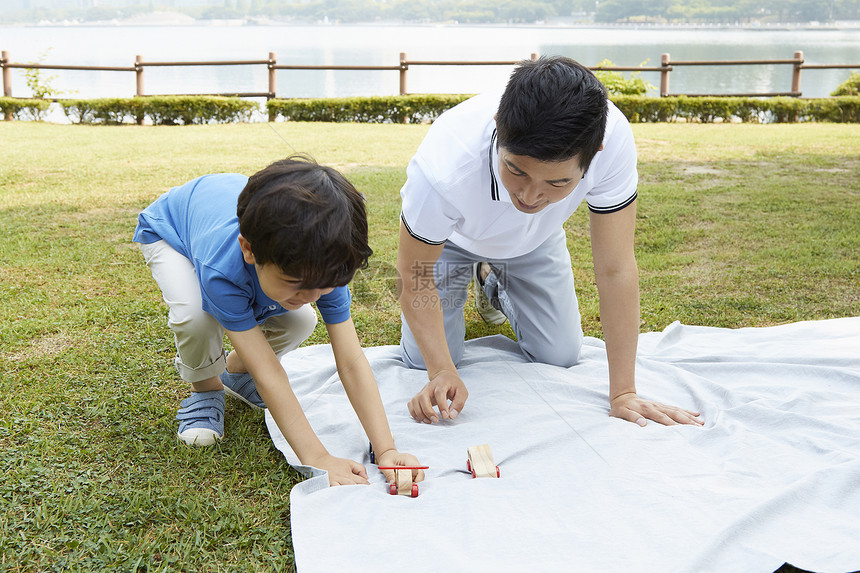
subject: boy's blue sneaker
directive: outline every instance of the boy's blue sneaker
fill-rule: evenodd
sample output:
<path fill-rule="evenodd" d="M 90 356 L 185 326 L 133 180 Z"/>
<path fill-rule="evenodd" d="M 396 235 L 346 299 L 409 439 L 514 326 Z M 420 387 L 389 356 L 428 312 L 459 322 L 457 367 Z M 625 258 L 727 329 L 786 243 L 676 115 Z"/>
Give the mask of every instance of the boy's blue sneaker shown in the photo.
<path fill-rule="evenodd" d="M 219 390 L 204 392 L 192 392 L 191 396 L 182 401 L 176 417 L 179 422 L 178 437 L 188 445 L 207 446 L 223 438 L 225 401 L 224 391 Z"/>
<path fill-rule="evenodd" d="M 226 394 L 232 397 L 240 400 L 252 408 L 257 409 L 265 409 L 266 405 L 258 393 L 253 379 L 249 373 L 230 373 L 225 370 L 220 376 Z"/>

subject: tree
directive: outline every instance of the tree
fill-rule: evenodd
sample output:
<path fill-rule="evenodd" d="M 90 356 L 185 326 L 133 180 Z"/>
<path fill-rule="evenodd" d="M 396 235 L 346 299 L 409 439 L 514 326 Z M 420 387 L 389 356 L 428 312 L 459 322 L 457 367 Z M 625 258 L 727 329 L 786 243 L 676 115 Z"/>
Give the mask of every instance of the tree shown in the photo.
<path fill-rule="evenodd" d="M 527 23 L 546 19 L 556 15 L 552 5 L 545 2 L 540 2 L 533 0 L 509 0 L 500 6 L 498 14 L 499 18 L 506 21 Z"/>
<path fill-rule="evenodd" d="M 860 96 L 860 73 L 856 72 L 852 72 L 848 79 L 837 87 L 838 88 L 829 95 L 833 96 Z"/>
<path fill-rule="evenodd" d="M 433 20 L 434 16 L 432 12 L 429 8 L 426 2 L 421 2 L 409 0 L 401 0 L 390 6 L 387 12 L 388 17 L 410 21 L 414 21 L 421 22 Z"/>
<path fill-rule="evenodd" d="M 621 72 L 609 70 L 596 70 L 595 75 L 598 79 L 606 88 L 609 94 L 628 95 L 645 95 L 647 91 L 657 89 L 655 86 L 641 78 L 641 72 L 635 72 L 631 73 L 629 78 L 625 78 Z M 605 59 L 597 64 L 597 67 L 611 67 L 615 65 L 612 61 Z M 644 66 L 648 60 L 639 65 Z"/>

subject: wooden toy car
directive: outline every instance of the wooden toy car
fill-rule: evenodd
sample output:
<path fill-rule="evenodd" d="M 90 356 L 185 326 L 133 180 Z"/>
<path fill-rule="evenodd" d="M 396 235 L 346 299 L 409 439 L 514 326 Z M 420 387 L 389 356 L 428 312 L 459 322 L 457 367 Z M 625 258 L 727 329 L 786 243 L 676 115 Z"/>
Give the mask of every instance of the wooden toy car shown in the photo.
<path fill-rule="evenodd" d="M 429 469 L 429 466 L 379 466 L 378 470 L 391 470 L 395 471 L 395 481 L 387 484 L 390 495 L 404 495 L 413 497 L 417 497 L 419 492 L 417 483 L 413 483 L 412 474 L 412 470 L 420 470 Z"/>
<path fill-rule="evenodd" d="M 468 447 L 467 452 L 468 457 L 467 462 L 467 468 L 472 474 L 472 478 L 487 477 L 496 478 L 500 477 L 500 469 L 494 464 L 492 453 L 489 445 L 485 444 L 483 445 Z"/>

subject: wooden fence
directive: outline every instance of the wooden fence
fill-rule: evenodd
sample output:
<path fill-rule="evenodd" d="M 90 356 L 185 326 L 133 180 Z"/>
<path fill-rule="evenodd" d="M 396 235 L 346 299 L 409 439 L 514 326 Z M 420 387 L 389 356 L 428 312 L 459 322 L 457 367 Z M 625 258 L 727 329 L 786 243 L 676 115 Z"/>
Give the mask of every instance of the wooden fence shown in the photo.
<path fill-rule="evenodd" d="M 860 64 L 804 64 L 803 52 L 797 50 L 791 59 L 777 60 L 686 61 L 672 61 L 669 53 L 662 54 L 660 66 L 591 66 L 591 70 L 646 72 L 660 73 L 660 96 L 686 95 L 694 97 L 705 96 L 745 96 L 750 97 L 801 96 L 801 71 L 816 69 L 847 69 L 860 68 Z M 246 97 L 263 97 L 270 99 L 277 98 L 277 70 L 348 70 L 397 71 L 399 75 L 399 94 L 407 95 L 407 73 L 410 67 L 427 66 L 478 66 L 515 65 L 519 61 L 448 61 L 408 60 L 406 52 L 401 52 L 398 65 L 387 66 L 325 65 L 306 65 L 278 64 L 275 52 L 269 52 L 267 59 L 234 61 L 196 61 L 172 62 L 146 61 L 141 55 L 137 55 L 133 66 L 120 67 L 64 65 L 32 63 L 13 63 L 8 51 L 0 52 L 0 68 L 2 72 L 4 96 L 12 97 L 11 69 L 37 69 L 134 72 L 136 80 L 136 96 L 155 95 L 144 93 L 144 70 L 148 67 L 264 65 L 268 68 L 268 91 L 239 93 L 201 94 L 194 95 L 216 95 Z M 722 94 L 670 94 L 670 74 L 675 67 L 692 66 L 727 66 L 762 65 L 791 65 L 793 70 L 790 90 L 785 92 Z M 531 59 L 537 59 L 538 55 L 532 52 Z"/>

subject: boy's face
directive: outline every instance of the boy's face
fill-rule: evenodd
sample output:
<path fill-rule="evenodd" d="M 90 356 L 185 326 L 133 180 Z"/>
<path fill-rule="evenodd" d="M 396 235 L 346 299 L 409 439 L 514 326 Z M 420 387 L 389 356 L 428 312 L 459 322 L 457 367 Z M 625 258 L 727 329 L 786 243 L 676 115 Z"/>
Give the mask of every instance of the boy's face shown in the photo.
<path fill-rule="evenodd" d="M 549 205 L 565 198 L 573 191 L 585 174 L 579 166 L 578 155 L 564 161 L 552 162 L 544 162 L 529 156 L 511 154 L 505 147 L 499 146 L 499 170 L 501 181 L 508 192 L 515 207 L 522 212 L 532 214 L 539 212 Z"/>
<path fill-rule="evenodd" d="M 308 303 L 315 302 L 323 295 L 332 292 L 334 288 L 318 289 L 304 289 L 300 287 L 302 279 L 284 274 L 277 265 L 271 264 L 260 265 L 256 261 L 248 241 L 240 235 L 239 240 L 245 262 L 254 265 L 257 273 L 261 288 L 266 296 L 277 302 L 287 310 L 296 310 Z"/>
<path fill-rule="evenodd" d="M 256 269 L 261 288 L 268 297 L 277 302 L 287 310 L 296 310 L 306 304 L 317 301 L 323 295 L 332 292 L 334 288 L 320 289 L 300 289 L 301 279 L 284 274 L 276 265 L 272 264 L 259 265 L 255 264 Z"/>

